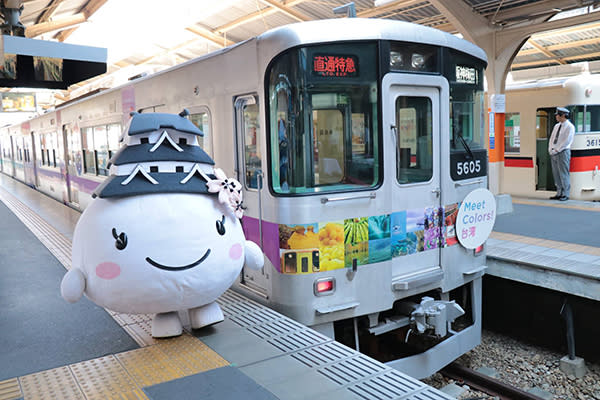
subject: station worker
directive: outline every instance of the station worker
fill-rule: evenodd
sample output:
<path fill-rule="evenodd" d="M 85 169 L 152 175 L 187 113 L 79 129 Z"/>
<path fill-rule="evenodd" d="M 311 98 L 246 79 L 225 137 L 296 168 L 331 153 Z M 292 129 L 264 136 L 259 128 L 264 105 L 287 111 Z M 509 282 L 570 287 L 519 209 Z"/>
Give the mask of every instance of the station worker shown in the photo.
<path fill-rule="evenodd" d="M 554 127 L 549 140 L 548 149 L 550 156 L 553 175 L 557 190 L 557 194 L 549 199 L 564 201 L 568 200 L 570 191 L 570 161 L 571 155 L 570 148 L 574 138 L 575 128 L 568 118 L 570 113 L 568 109 L 561 107 L 557 107 L 555 116 L 557 123 Z"/>

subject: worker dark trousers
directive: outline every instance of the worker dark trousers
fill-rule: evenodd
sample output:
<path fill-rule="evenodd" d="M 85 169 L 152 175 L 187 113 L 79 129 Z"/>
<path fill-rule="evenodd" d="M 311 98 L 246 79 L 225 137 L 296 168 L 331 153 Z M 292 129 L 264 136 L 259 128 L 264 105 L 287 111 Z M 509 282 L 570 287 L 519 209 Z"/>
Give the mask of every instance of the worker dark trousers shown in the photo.
<path fill-rule="evenodd" d="M 553 175 L 557 189 L 557 195 L 569 197 L 570 191 L 570 162 L 571 154 L 570 149 L 566 149 L 556 154 L 550 156 L 551 160 L 552 169 Z"/>

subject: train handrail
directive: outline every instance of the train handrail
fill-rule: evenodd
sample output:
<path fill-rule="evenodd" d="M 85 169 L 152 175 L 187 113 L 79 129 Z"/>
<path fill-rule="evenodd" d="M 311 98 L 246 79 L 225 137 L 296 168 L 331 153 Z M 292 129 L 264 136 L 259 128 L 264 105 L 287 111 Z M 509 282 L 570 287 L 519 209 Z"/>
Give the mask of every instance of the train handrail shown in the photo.
<path fill-rule="evenodd" d="M 485 181 L 482 179 L 477 179 L 479 180 L 468 182 L 459 182 L 455 183 L 455 187 L 459 187 L 466 186 L 483 183 Z"/>
<path fill-rule="evenodd" d="M 357 196 L 340 197 L 334 198 L 329 198 L 325 197 L 320 200 L 322 204 L 325 204 L 329 202 L 345 201 L 350 200 L 367 198 L 371 199 L 375 199 L 376 197 L 376 192 L 372 192 L 367 195 Z"/>

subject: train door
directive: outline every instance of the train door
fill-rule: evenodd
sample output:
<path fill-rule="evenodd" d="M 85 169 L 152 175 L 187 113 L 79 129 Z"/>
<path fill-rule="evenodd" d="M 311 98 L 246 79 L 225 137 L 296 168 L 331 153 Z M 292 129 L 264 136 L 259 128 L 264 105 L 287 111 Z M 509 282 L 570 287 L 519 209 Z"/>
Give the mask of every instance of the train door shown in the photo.
<path fill-rule="evenodd" d="M 77 161 L 75 158 L 78 152 L 78 149 L 81 147 L 80 142 L 79 130 L 74 130 L 70 124 L 65 124 L 62 129 L 63 131 L 63 142 L 65 166 L 65 176 L 68 202 L 78 207 L 79 205 L 79 193 L 72 180 L 78 175 L 77 167 L 76 169 Z"/>
<path fill-rule="evenodd" d="M 10 135 L 10 147 L 11 171 L 10 175 L 14 177 L 16 176 L 16 154 L 15 149 L 14 136 Z"/>
<path fill-rule="evenodd" d="M 389 134 L 385 140 L 387 149 L 395 148 L 395 152 L 386 152 L 386 182 L 394 181 L 391 185 L 391 218 L 393 287 L 397 290 L 409 290 L 430 282 L 426 277 L 440 277 L 440 237 L 442 233 L 440 228 L 442 221 L 440 179 L 440 89 L 436 87 L 414 87 L 411 81 L 401 76 L 388 76 L 383 85 L 383 97 L 386 101 L 383 112 L 384 127 Z"/>
<path fill-rule="evenodd" d="M 552 191 L 556 189 L 553 177 L 550 158 L 548 151 L 548 142 L 554 126 L 556 122 L 554 116 L 555 108 L 539 108 L 536 112 L 536 164 L 537 168 L 536 185 L 536 190 L 541 190 Z"/>
<path fill-rule="evenodd" d="M 260 144 L 262 135 L 261 130 L 258 98 L 255 94 L 236 97 L 234 102 L 235 112 L 235 136 L 234 141 L 236 149 L 236 175 L 243 188 L 244 203 L 246 207 L 243 223 L 247 238 L 256 242 L 259 246 L 263 246 L 262 230 L 263 226 L 262 221 L 262 201 L 264 197 L 263 189 L 262 154 Z M 265 296 L 266 294 L 267 277 L 263 268 L 257 271 L 247 268 L 243 268 L 241 282 Z M 258 228 L 253 230 L 251 225 Z"/>

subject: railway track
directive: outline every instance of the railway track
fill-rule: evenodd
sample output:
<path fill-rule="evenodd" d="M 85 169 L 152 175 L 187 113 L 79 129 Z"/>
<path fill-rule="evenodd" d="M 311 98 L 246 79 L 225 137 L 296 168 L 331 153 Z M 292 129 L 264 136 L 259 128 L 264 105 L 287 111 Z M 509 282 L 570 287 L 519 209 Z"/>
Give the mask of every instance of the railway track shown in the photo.
<path fill-rule="evenodd" d="M 543 398 L 527 392 L 499 380 L 473 370 L 455 363 L 452 363 L 440 371 L 441 374 L 456 381 L 461 384 L 465 384 L 472 388 L 503 400 L 544 400 Z"/>

